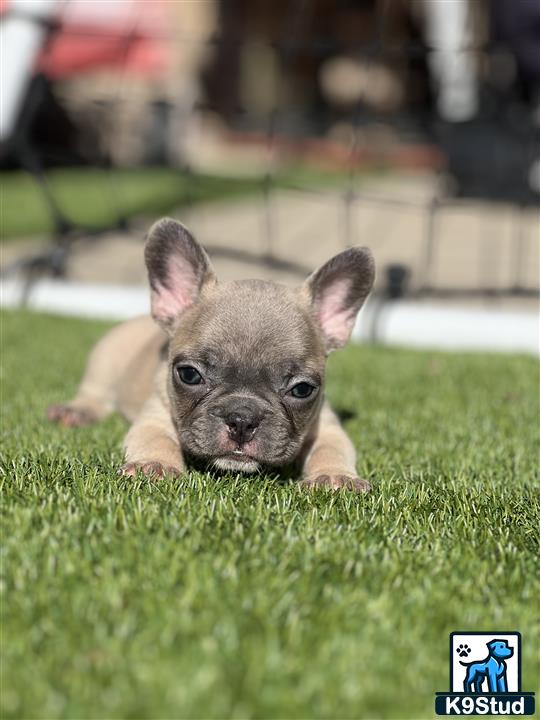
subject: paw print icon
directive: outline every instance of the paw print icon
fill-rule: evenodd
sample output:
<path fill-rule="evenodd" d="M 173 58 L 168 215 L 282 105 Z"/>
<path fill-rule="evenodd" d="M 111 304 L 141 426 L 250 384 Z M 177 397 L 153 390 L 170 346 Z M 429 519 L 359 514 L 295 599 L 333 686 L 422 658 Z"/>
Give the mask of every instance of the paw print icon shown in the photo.
<path fill-rule="evenodd" d="M 471 648 L 466 644 L 460 644 L 456 649 L 457 654 L 461 657 L 468 657 L 471 651 Z"/>

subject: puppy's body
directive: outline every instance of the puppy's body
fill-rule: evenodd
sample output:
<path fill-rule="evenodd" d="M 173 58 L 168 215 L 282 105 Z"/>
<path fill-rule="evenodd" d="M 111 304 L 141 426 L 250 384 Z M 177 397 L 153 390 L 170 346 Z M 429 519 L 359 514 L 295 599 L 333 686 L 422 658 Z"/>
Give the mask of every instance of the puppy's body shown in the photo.
<path fill-rule="evenodd" d="M 121 470 L 130 476 L 140 470 L 148 474 L 181 473 L 191 458 L 224 470 L 253 472 L 261 467 L 280 467 L 297 460 L 301 464 L 304 483 L 367 490 L 368 484 L 356 477 L 354 448 L 324 399 L 324 368 L 329 350 L 346 342 L 357 312 L 373 283 L 373 266 L 370 255 L 363 249 L 352 249 L 331 260 L 296 291 L 274 283 L 253 280 L 218 284 L 205 253 L 181 225 L 167 219 L 155 225 L 145 248 L 152 293 L 152 318 L 137 318 L 112 329 L 93 349 L 77 395 L 70 404 L 49 408 L 49 418 L 70 426 L 99 420 L 116 409 L 132 423 L 125 442 L 126 462 Z"/>
<path fill-rule="evenodd" d="M 61 421 L 67 425 L 72 424 L 77 425 L 100 420 L 115 411 L 123 415 L 132 424 L 154 389 L 158 366 L 163 360 L 163 351 L 168 341 L 167 336 L 155 323 L 150 316 L 140 316 L 116 326 L 100 339 L 89 355 L 85 372 L 76 396 L 67 406 L 53 406 L 58 408 L 58 413 L 69 406 L 73 411 L 73 424 L 65 416 Z M 53 415 L 53 408 L 49 408 L 49 414 Z"/>

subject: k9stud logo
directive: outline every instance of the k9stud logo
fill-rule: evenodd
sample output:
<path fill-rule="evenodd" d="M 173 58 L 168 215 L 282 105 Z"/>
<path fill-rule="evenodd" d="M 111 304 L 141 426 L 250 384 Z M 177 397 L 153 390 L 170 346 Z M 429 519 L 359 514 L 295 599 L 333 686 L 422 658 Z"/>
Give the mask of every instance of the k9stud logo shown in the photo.
<path fill-rule="evenodd" d="M 521 635 L 517 632 L 502 631 L 493 633 L 477 632 L 455 632 L 450 634 L 450 692 L 436 692 L 435 710 L 438 715 L 534 715 L 535 702 L 534 693 L 521 691 Z"/>

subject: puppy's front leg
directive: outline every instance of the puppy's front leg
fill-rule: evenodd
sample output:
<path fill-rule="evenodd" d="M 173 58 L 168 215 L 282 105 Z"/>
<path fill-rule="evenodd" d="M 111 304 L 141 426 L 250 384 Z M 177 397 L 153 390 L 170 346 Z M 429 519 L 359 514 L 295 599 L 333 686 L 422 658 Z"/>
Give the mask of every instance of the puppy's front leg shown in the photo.
<path fill-rule="evenodd" d="M 335 489 L 342 488 L 365 492 L 370 491 L 370 484 L 365 480 L 358 478 L 356 472 L 356 451 L 351 441 L 341 426 L 338 419 L 326 402 L 321 411 L 316 435 L 304 461 L 303 470 L 302 484 L 310 487 L 323 486 Z"/>
<path fill-rule="evenodd" d="M 169 410 L 156 392 L 147 402 L 127 434 L 124 444 L 126 461 L 120 471 L 123 475 L 134 476 L 139 470 L 146 475 L 151 476 L 177 475 L 181 474 L 185 467 L 181 451 Z"/>

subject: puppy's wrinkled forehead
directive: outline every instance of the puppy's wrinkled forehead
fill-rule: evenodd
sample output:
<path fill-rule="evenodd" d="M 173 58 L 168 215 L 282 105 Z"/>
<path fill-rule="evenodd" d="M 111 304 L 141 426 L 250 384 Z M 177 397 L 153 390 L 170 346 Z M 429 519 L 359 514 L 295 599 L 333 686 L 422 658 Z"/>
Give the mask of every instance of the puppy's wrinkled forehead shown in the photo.
<path fill-rule="evenodd" d="M 301 304 L 296 293 L 284 286 L 259 280 L 249 280 L 218 285 L 185 314 L 184 320 L 171 340 L 171 350 L 173 354 L 188 351 L 214 355 L 229 364 L 257 366 L 261 367 L 283 362 L 284 358 L 289 358 L 293 361 L 311 360 L 323 364 L 325 355 L 323 343 L 307 307 Z"/>

